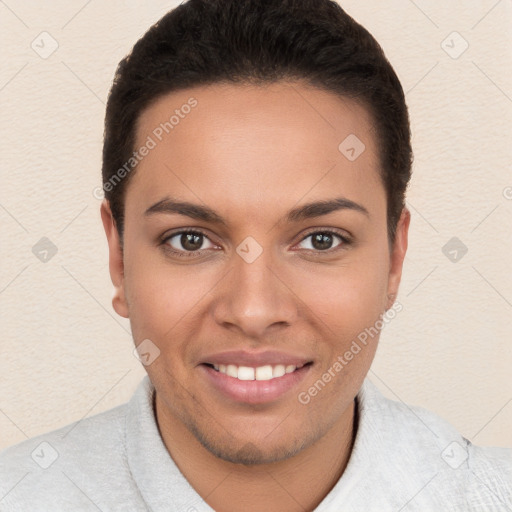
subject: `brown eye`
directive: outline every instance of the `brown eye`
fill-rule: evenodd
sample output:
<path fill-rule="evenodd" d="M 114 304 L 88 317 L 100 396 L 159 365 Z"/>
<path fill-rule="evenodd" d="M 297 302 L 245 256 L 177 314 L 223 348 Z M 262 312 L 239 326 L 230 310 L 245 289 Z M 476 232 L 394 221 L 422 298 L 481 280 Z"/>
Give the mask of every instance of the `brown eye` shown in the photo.
<path fill-rule="evenodd" d="M 171 247 L 172 251 L 177 253 L 190 252 L 196 252 L 213 247 L 213 245 L 206 235 L 200 232 L 194 231 L 181 231 L 170 236 L 165 239 L 164 242 Z M 205 242 L 207 242 L 211 245 L 204 247 Z"/>
<path fill-rule="evenodd" d="M 203 242 L 203 236 L 197 234 L 190 233 L 186 234 L 180 234 L 180 242 L 182 246 L 185 250 L 192 251 L 200 249 Z"/>
<path fill-rule="evenodd" d="M 324 251 L 324 252 L 334 248 L 335 249 L 340 246 L 349 244 L 349 240 L 345 237 L 338 233 L 331 231 L 317 231 L 309 234 L 303 239 L 301 243 L 303 243 L 310 238 L 309 246 L 303 247 L 303 248 L 320 252 Z M 339 241 L 336 244 L 336 239 Z"/>

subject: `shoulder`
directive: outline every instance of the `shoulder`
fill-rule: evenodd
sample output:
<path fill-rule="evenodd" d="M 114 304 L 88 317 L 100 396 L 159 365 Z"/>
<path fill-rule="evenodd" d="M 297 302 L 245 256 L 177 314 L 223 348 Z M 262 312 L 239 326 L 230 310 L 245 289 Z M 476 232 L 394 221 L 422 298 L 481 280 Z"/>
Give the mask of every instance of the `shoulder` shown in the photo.
<path fill-rule="evenodd" d="M 482 495 L 488 496 L 497 502 L 503 504 L 503 510 L 512 510 L 512 449 L 508 448 L 475 446 L 468 441 L 468 454 L 467 465 L 465 466 L 470 484 L 468 500 L 474 508 L 476 510 L 482 509 Z"/>
<path fill-rule="evenodd" d="M 119 446 L 122 442 L 127 405 L 126 403 L 106 411 L 71 423 L 58 429 L 36 436 L 0 451 L 0 469 L 1 475 L 11 467 L 30 469 L 34 467 L 48 467 L 58 460 L 62 451 L 67 460 L 85 457 L 90 458 L 105 456 L 104 448 L 108 446 L 111 450 L 113 446 Z"/>
<path fill-rule="evenodd" d="M 360 391 L 362 414 L 366 419 L 365 438 L 372 438 L 371 447 L 386 459 L 390 475 L 399 476 L 402 488 L 425 488 L 413 501 L 419 504 L 443 506 L 445 510 L 481 510 L 498 511 L 512 509 L 512 448 L 475 446 L 444 419 L 425 408 L 384 397 L 374 384 L 367 379 Z"/>
<path fill-rule="evenodd" d="M 56 430 L 32 438 L 0 451 L 0 511 L 33 510 L 96 510 L 104 498 L 115 489 L 116 482 L 123 487 L 127 495 L 126 483 L 131 477 L 126 460 L 125 424 L 128 407 L 126 403 L 96 415 L 79 420 Z"/>

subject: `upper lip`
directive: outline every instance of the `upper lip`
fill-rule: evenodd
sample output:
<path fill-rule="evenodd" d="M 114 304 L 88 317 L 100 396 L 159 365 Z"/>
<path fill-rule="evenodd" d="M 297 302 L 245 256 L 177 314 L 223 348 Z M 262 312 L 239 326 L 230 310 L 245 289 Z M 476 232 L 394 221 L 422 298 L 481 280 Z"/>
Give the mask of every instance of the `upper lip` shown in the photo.
<path fill-rule="evenodd" d="M 202 364 L 228 365 L 231 364 L 239 366 L 258 367 L 269 365 L 292 365 L 300 367 L 313 360 L 294 354 L 273 350 L 269 350 L 261 352 L 251 352 L 244 350 L 233 350 L 217 353 L 205 356 Z"/>

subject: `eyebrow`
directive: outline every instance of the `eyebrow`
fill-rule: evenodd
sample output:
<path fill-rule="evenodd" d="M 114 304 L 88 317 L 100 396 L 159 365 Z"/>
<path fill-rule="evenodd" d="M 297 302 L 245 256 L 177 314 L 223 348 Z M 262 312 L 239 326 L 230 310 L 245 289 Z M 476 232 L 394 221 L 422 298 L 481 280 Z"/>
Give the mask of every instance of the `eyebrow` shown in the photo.
<path fill-rule="evenodd" d="M 145 211 L 144 216 L 150 216 L 156 214 L 178 214 L 206 222 L 227 226 L 227 221 L 212 209 L 206 206 L 196 204 L 185 201 L 180 201 L 166 197 L 153 205 Z M 332 199 L 312 202 L 293 209 L 286 214 L 285 219 L 290 223 L 326 215 L 336 211 L 345 210 L 355 211 L 363 214 L 369 218 L 370 214 L 365 207 L 353 201 L 343 197 Z"/>

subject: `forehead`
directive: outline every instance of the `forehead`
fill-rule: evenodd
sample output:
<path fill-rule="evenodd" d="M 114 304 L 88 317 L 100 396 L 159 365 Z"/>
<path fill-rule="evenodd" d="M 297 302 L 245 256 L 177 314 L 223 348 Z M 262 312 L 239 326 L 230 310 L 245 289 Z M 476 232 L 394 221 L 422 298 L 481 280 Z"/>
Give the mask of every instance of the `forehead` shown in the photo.
<path fill-rule="evenodd" d="M 246 208 L 263 206 L 263 202 L 274 207 L 282 203 L 284 196 L 292 203 L 307 195 L 309 200 L 328 195 L 346 195 L 353 199 L 361 199 L 373 193 L 383 194 L 374 130 L 374 123 L 367 109 L 351 100 L 299 83 L 280 82 L 268 85 L 215 84 L 176 91 L 161 97 L 142 113 L 137 123 L 136 149 L 145 145 L 153 147 L 140 161 L 126 195 L 137 195 L 145 205 L 152 204 L 169 194 L 207 202 L 206 197 L 230 206 L 236 200 Z"/>

